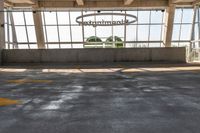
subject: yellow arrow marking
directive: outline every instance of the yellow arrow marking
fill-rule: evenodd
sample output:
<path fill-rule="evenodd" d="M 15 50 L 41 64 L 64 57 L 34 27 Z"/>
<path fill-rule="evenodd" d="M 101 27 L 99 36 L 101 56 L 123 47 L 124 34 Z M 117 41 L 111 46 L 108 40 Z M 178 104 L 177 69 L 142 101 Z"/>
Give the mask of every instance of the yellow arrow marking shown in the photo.
<path fill-rule="evenodd" d="M 13 100 L 5 98 L 0 98 L 0 106 L 6 106 L 10 105 L 19 104 L 20 102 L 21 101 L 15 100 Z"/>
<path fill-rule="evenodd" d="M 52 83 L 52 80 L 32 80 L 24 79 L 21 79 L 17 80 L 9 80 L 6 82 L 11 83 L 19 84 L 28 83 Z"/>

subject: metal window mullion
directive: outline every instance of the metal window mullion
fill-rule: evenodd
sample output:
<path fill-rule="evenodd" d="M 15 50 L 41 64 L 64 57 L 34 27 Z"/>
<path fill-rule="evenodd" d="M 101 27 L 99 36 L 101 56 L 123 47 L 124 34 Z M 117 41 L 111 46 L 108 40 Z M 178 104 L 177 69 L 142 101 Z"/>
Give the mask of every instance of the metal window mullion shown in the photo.
<path fill-rule="evenodd" d="M 95 36 L 97 36 L 97 29 L 95 25 L 94 29 L 95 27 Z M 94 17 L 94 21 L 96 22 L 96 14 Z"/>
<path fill-rule="evenodd" d="M 9 18 L 9 14 L 10 16 L 9 12 L 6 12 L 7 18 L 7 37 L 8 41 L 7 39 L 8 43 L 8 49 L 10 49 L 10 27 L 9 22 L 10 24 Z"/>
<path fill-rule="evenodd" d="M 182 8 L 181 19 L 179 32 L 179 37 L 178 39 L 180 42 L 181 38 L 182 33 L 181 35 L 182 27 L 183 15 L 183 10 Z M 179 47 L 180 43 L 179 41 L 178 43 L 178 47 Z"/>
<path fill-rule="evenodd" d="M 56 24 L 57 28 L 58 38 L 59 44 L 59 48 L 61 48 L 60 39 L 60 34 L 58 22 L 58 18 L 57 11 L 56 12 L 56 22 L 57 26 Z"/>
<path fill-rule="evenodd" d="M 68 14 L 69 12 L 69 20 L 70 30 L 70 34 L 71 44 L 71 48 L 73 48 L 72 39 L 72 32 L 71 19 L 71 14 L 69 10 Z"/>
<path fill-rule="evenodd" d="M 149 18 L 149 26 L 148 39 L 148 48 L 149 46 L 150 37 L 151 31 L 151 11 L 150 9 Z"/>
<path fill-rule="evenodd" d="M 138 41 L 138 30 L 139 22 L 138 24 L 139 18 L 138 14 L 139 15 L 138 10 L 137 9 L 137 18 L 138 18 L 136 26 L 136 41 Z M 138 44 L 136 42 L 136 48 Z"/>
<path fill-rule="evenodd" d="M 200 7 L 197 8 L 198 16 L 198 39 L 199 41 L 200 39 Z M 200 41 L 198 42 L 199 48 L 200 46 Z"/>
<path fill-rule="evenodd" d="M 45 29 L 45 35 L 46 39 L 47 49 L 49 49 L 49 45 L 47 32 L 46 23 L 45 14 L 43 10 L 43 17 L 44 25 L 43 25 Z"/>
<path fill-rule="evenodd" d="M 115 43 L 113 42 L 115 42 L 114 33 L 114 28 L 112 24 L 112 43 L 113 49 L 115 47 Z M 112 23 L 113 21 L 113 15 L 112 16 Z M 111 12 L 113 13 L 113 11 Z"/>
<path fill-rule="evenodd" d="M 160 44 L 160 48 L 161 46 L 162 48 L 163 39 L 163 32 L 164 24 L 162 24 L 161 27 L 160 42 L 161 40 L 162 42 Z M 162 11 L 162 23 L 164 21 L 164 13 Z"/>
<path fill-rule="evenodd" d="M 85 35 L 84 32 L 85 34 L 84 29 L 84 25 L 82 24 L 82 34 L 83 46 L 85 43 Z M 81 13 L 83 17 L 83 9 L 81 12 Z M 82 16 L 82 23 L 83 23 L 84 20 Z"/>
<path fill-rule="evenodd" d="M 26 34 L 28 45 L 29 50 L 30 48 L 29 39 L 27 26 L 26 23 L 25 13 L 23 12 L 24 23 L 25 25 L 24 24 L 25 28 Z"/>
<path fill-rule="evenodd" d="M 124 46 L 122 47 L 126 47 L 126 24 L 127 26 L 126 22 L 127 18 L 126 11 L 125 12 L 125 17 L 124 30 Z"/>

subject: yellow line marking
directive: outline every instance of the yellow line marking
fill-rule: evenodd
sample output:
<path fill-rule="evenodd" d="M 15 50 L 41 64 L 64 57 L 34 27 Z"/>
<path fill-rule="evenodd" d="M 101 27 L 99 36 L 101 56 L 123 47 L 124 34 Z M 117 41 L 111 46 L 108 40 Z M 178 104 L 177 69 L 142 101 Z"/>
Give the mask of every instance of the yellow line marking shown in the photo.
<path fill-rule="evenodd" d="M 21 101 L 15 100 L 4 98 L 0 98 L 0 106 L 6 106 L 10 105 L 19 104 L 20 102 Z"/>
<path fill-rule="evenodd" d="M 51 83 L 54 81 L 50 80 L 34 80 L 24 79 L 20 79 L 18 80 L 9 80 L 6 82 L 11 83 L 19 84 L 30 83 Z"/>

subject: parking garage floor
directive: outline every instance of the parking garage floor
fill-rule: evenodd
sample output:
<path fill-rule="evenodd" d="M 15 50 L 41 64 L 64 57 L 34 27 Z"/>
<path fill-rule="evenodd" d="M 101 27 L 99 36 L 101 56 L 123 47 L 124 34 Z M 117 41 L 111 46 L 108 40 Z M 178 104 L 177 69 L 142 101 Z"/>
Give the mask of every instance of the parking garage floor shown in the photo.
<path fill-rule="evenodd" d="M 0 67 L 0 133 L 200 133 L 200 127 L 200 64 L 147 64 L 118 63 L 114 64 L 92 65 L 87 64 L 77 65 L 19 65 L 12 65 Z"/>

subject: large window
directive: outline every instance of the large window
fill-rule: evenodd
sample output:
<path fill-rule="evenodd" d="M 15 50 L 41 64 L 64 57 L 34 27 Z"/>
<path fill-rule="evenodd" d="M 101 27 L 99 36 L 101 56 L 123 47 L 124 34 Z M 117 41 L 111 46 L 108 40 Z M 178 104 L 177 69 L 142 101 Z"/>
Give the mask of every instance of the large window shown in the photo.
<path fill-rule="evenodd" d="M 113 43 L 120 40 L 124 47 L 163 47 L 164 45 L 163 40 L 164 42 L 165 21 L 165 9 L 143 9 L 139 10 L 117 11 L 54 11 L 41 11 L 41 16 L 43 31 L 45 47 L 48 48 L 84 48 L 86 44 L 91 44 L 87 42 L 89 38 L 99 38 L 102 42 L 95 42 L 95 44 L 99 44 L 106 48 L 106 44 L 114 44 L 108 47 L 115 47 L 117 46 Z M 17 48 L 37 48 L 37 42 L 34 22 L 33 15 L 33 11 L 9 11 L 5 12 L 5 16 L 6 44 L 6 49 Z M 192 8 L 177 8 L 175 14 L 173 31 L 172 40 L 172 46 L 176 47 L 189 45 L 191 37 L 191 33 L 193 10 Z M 76 21 L 76 18 L 81 15 L 92 14 L 98 14 L 101 13 L 118 13 L 135 15 L 138 20 L 134 23 L 126 25 L 127 24 L 115 26 L 112 25 L 106 26 L 79 25 Z M 104 21 L 109 20 L 124 19 L 122 15 L 120 19 L 120 17 L 112 15 L 103 16 Z M 102 17 L 94 15 L 90 20 L 97 21 L 102 19 Z M 88 17 L 81 20 L 83 21 L 87 21 Z M 197 29 L 199 25 L 195 24 L 195 29 Z M 197 37 L 199 33 L 195 34 L 196 39 Z"/>
<path fill-rule="evenodd" d="M 191 32 L 193 16 L 193 9 L 191 8 L 177 8 L 175 14 L 173 30 L 172 42 L 172 46 L 176 47 L 185 46 L 189 46 L 190 41 L 191 37 Z"/>

